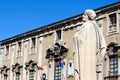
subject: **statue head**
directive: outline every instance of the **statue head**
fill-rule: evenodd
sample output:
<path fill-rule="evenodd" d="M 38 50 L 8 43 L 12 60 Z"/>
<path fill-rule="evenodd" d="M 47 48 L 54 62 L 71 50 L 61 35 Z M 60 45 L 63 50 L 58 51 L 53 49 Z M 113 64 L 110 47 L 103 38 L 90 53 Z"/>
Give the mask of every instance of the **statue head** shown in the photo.
<path fill-rule="evenodd" d="M 91 10 L 92 9 L 88 9 L 84 12 L 83 17 L 83 21 L 92 20 L 94 20 L 96 18 L 96 14 L 95 11 Z"/>
<path fill-rule="evenodd" d="M 84 12 L 88 15 L 89 19 L 94 20 L 96 18 L 96 14 L 94 10 L 88 9 Z"/>

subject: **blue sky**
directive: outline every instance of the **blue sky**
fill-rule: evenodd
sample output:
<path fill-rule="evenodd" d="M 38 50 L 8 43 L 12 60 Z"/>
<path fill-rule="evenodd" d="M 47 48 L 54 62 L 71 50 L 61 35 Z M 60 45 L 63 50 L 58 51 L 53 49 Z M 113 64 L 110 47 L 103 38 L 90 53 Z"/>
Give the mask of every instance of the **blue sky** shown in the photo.
<path fill-rule="evenodd" d="M 31 30 L 35 29 L 39 27 L 53 23 L 58 21 L 63 20 L 70 17 L 83 13 L 86 9 L 95 9 L 100 7 L 105 6 L 112 3 L 118 2 L 120 0 L 0 0 L 0 40 L 3 40 L 14 36 Z"/>

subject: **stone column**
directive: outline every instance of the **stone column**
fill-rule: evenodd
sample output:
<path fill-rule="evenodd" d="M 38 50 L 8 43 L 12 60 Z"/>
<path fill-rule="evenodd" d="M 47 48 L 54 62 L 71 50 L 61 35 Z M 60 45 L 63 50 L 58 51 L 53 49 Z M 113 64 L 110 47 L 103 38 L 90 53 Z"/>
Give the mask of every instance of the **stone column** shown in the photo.
<path fill-rule="evenodd" d="M 17 55 L 16 54 L 15 50 L 16 52 L 15 48 L 16 50 L 16 45 L 14 44 L 13 43 L 10 47 L 10 80 L 14 80 L 14 76 L 12 70 L 12 65 L 14 65 L 14 58 L 17 57 L 13 55 Z"/>
<path fill-rule="evenodd" d="M 38 38 L 37 45 L 38 43 L 38 65 L 41 66 L 42 66 L 42 49 L 43 37 L 39 37 L 41 38 Z M 37 79 L 40 80 L 41 80 L 41 74 L 42 76 L 41 70 L 38 70 L 37 73 Z"/>
<path fill-rule="evenodd" d="M 66 73 L 67 75 L 66 71 L 67 73 L 67 60 L 65 58 L 63 61 L 64 66 L 62 76 L 62 80 L 66 80 L 66 75 L 67 77 Z"/>
<path fill-rule="evenodd" d="M 28 47 L 29 41 L 24 41 L 23 46 L 23 58 L 24 56 L 23 63 L 23 79 L 21 80 L 28 80 L 27 77 L 25 68 L 25 64 L 27 61 L 27 57 L 29 50 L 29 45 Z"/>
<path fill-rule="evenodd" d="M 48 79 L 50 80 L 54 80 L 54 60 L 52 60 L 49 62 L 48 75 Z"/>

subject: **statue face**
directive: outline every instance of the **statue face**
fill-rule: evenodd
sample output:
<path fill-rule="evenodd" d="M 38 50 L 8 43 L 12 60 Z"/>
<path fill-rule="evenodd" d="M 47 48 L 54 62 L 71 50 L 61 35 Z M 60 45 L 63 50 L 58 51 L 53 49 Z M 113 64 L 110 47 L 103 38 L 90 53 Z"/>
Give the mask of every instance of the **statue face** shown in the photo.
<path fill-rule="evenodd" d="M 88 21 L 88 16 L 85 12 L 83 15 L 83 20 L 84 22 Z"/>

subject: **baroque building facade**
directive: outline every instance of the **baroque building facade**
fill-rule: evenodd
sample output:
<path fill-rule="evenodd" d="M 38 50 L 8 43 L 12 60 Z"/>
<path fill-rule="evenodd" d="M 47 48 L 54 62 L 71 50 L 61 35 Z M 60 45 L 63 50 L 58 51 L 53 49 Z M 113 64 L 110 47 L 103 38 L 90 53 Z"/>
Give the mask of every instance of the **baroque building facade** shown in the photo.
<path fill-rule="evenodd" d="M 82 25 L 82 13 L 78 15 L 74 16 L 67 19 L 50 24 L 30 31 L 20 34 L 4 40 L 0 41 L 1 47 L 0 52 L 1 50 L 0 61 L 0 80 L 75 80 L 74 69 L 73 47 L 73 36 L 77 27 Z M 95 9 L 96 14 L 97 12 L 97 17 L 96 19 L 97 23 L 105 38 L 107 45 L 106 55 L 105 56 L 103 65 L 103 74 L 104 80 L 120 80 L 120 1 L 106 6 Z"/>

